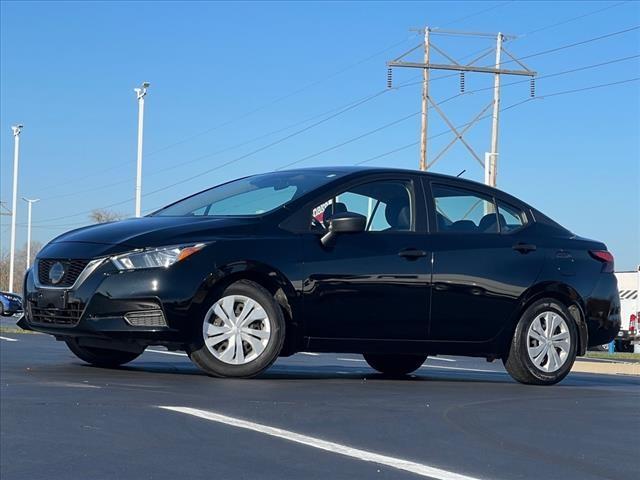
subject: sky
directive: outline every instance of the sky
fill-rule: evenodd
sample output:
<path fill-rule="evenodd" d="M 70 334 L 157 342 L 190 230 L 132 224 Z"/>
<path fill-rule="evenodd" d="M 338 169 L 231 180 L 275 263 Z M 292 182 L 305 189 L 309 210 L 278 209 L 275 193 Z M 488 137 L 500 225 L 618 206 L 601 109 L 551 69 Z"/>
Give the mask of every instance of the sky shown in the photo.
<path fill-rule="evenodd" d="M 386 63 L 422 42 L 415 27 L 510 34 L 504 48 L 538 74 L 535 99 L 530 98 L 530 82 L 522 77 L 503 76 L 499 145 L 498 187 L 530 203 L 578 235 L 604 241 L 616 257 L 617 270 L 634 269 L 640 262 L 640 32 L 640 3 L 633 1 L 584 2 L 482 1 L 451 2 L 2 2 L 0 8 L 0 197 L 10 208 L 13 152 L 11 125 L 22 123 L 18 197 L 41 198 L 33 207 L 33 239 L 43 242 L 88 222 L 90 210 L 103 207 L 130 216 L 134 212 L 137 106 L 134 88 L 144 81 L 151 82 L 145 106 L 142 210 L 147 212 L 201 189 L 247 174 L 270 171 L 293 163 L 295 167 L 356 164 L 417 169 L 419 157 L 420 70 L 395 69 L 392 89 L 386 89 Z M 459 76 L 433 70 L 430 91 L 445 113 L 454 125 L 465 125 L 492 101 L 493 75 L 477 73 L 465 75 L 465 95 L 460 95 Z M 431 167 L 432 171 L 483 181 L 483 169 L 459 141 Z M 495 38 L 445 35 L 433 33 L 432 43 L 460 62 L 490 49 Z M 454 136 L 433 109 L 429 113 L 428 157 L 434 159 Z M 481 157 L 489 149 L 491 121 L 484 117 L 464 135 Z M 17 246 L 26 242 L 27 203 L 19 201 Z M 8 251 L 10 216 L 1 216 L 0 247 Z M 448 60 L 434 51 L 432 62 L 445 64 Z M 477 63 L 489 66 L 494 60 L 491 54 Z M 420 62 L 419 51 L 406 58 Z"/>

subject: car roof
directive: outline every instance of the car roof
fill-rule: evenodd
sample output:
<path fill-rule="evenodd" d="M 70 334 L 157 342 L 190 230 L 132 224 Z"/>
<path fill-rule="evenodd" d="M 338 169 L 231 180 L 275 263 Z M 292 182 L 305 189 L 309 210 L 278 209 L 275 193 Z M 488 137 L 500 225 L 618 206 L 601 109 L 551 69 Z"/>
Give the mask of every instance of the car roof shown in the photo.
<path fill-rule="evenodd" d="M 355 174 L 359 173 L 366 174 L 402 173 L 405 174 L 418 175 L 437 180 L 454 180 L 462 184 L 466 183 L 472 186 L 492 189 L 502 194 L 510 195 L 503 191 L 493 187 L 487 186 L 486 184 L 472 180 L 454 176 L 443 174 L 410 169 L 395 168 L 389 167 L 350 166 L 329 166 L 325 167 L 309 167 L 286 170 L 282 170 L 282 172 L 316 172 L 331 173 L 333 172 L 347 174 Z"/>

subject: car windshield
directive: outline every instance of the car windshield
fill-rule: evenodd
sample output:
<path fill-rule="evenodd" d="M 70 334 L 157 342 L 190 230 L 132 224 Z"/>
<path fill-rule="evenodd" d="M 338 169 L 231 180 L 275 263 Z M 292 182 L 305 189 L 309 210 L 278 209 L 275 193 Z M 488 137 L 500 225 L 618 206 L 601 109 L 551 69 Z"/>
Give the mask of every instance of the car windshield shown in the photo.
<path fill-rule="evenodd" d="M 250 216 L 259 215 L 272 211 L 297 198 L 339 177 L 342 173 L 334 172 L 328 171 L 308 171 L 276 172 L 252 176 L 232 181 L 196 194 L 179 201 L 152 214 L 152 216 Z"/>

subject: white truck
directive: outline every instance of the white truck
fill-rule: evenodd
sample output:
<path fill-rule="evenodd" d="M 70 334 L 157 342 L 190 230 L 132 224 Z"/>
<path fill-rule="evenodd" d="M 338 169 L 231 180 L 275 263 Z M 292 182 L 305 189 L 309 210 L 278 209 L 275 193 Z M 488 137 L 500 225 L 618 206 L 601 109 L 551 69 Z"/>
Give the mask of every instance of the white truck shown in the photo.
<path fill-rule="evenodd" d="M 615 272 L 617 280 L 621 307 L 621 328 L 615 343 L 615 350 L 621 352 L 633 352 L 636 344 L 636 350 L 640 349 L 640 334 L 638 330 L 640 321 L 640 265 L 636 271 Z"/>

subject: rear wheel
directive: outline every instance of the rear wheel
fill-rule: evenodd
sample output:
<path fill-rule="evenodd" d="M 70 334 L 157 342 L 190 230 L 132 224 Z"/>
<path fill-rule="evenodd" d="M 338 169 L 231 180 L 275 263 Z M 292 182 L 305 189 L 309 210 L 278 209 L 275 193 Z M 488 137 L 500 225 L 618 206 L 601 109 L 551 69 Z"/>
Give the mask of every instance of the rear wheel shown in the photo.
<path fill-rule="evenodd" d="M 227 287 L 219 298 L 215 300 L 203 317 L 202 326 L 188 352 L 192 362 L 210 375 L 220 377 L 251 377 L 257 375 L 269 367 L 277 358 L 282 348 L 285 337 L 285 324 L 282 310 L 268 290 L 253 281 L 241 280 Z"/>
<path fill-rule="evenodd" d="M 363 354 L 364 358 L 371 367 L 381 373 L 392 376 L 399 376 L 406 375 L 415 371 L 424 363 L 427 358 L 427 355 L 404 355 L 382 354 Z"/>
<path fill-rule="evenodd" d="M 133 352 L 83 346 L 79 344 L 77 338 L 70 338 L 65 340 L 68 347 L 77 357 L 86 362 L 99 367 L 112 368 L 120 366 L 134 360 L 142 354 L 144 350 L 137 352 Z"/>
<path fill-rule="evenodd" d="M 515 331 L 507 358 L 503 362 L 508 373 L 517 381 L 525 384 L 542 385 L 549 385 L 557 383 L 566 377 L 573 365 L 577 354 L 578 334 L 575 322 L 566 307 L 556 300 L 547 298 L 535 302 L 523 313 Z"/>

